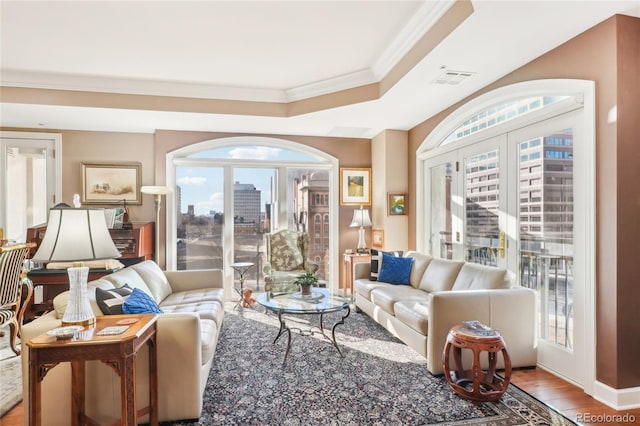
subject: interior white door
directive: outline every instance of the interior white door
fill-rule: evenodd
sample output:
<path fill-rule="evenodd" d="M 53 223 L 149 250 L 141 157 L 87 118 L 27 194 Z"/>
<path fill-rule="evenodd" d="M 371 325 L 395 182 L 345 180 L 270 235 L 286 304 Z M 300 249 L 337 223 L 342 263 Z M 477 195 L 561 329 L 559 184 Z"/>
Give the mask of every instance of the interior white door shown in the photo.
<path fill-rule="evenodd" d="M 47 222 L 49 208 L 57 203 L 56 194 L 59 194 L 57 179 L 57 167 L 54 153 L 59 143 L 58 135 L 38 134 L 14 132 L 3 132 L 0 145 L 0 183 L 0 197 L 3 201 L 0 211 L 0 224 L 4 229 L 6 239 L 22 242 L 26 240 L 26 231 L 28 227 Z"/>

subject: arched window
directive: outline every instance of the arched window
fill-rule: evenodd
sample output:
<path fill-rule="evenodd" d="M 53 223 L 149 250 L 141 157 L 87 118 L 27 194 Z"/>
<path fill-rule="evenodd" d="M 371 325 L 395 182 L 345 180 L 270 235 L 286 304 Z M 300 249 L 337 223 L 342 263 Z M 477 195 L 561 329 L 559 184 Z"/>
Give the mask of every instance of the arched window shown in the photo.
<path fill-rule="evenodd" d="M 325 184 L 330 198 L 329 209 L 337 214 L 338 204 L 337 185 L 337 159 L 317 149 L 298 143 L 277 138 L 253 136 L 238 136 L 211 140 L 184 147 L 167 155 L 167 181 L 175 186 L 174 194 L 168 200 L 167 256 L 167 267 L 178 269 L 219 268 L 225 269 L 225 287 L 230 298 L 234 275 L 228 264 L 234 262 L 253 262 L 255 266 L 246 277 L 246 285 L 259 287 L 262 281 L 263 234 L 282 229 L 290 229 L 307 232 L 307 217 L 321 222 L 322 217 L 317 215 L 309 189 L 309 177 L 320 171 L 326 175 Z M 337 223 L 330 223 L 331 249 L 337 253 Z M 332 265 L 321 270 L 337 276 L 337 266 Z M 324 254 L 314 252 L 315 242 L 311 241 L 309 258 Z M 312 241 L 318 231 L 310 232 Z"/>

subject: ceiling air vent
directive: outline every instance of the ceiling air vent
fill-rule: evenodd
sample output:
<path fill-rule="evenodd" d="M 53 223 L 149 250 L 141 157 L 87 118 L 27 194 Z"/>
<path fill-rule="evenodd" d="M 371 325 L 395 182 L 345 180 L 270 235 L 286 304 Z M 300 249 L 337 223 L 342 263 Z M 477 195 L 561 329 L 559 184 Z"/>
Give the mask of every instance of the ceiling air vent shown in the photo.
<path fill-rule="evenodd" d="M 450 71 L 446 71 L 432 82 L 435 84 L 448 85 L 457 85 L 472 76 L 474 73 L 470 72 Z"/>

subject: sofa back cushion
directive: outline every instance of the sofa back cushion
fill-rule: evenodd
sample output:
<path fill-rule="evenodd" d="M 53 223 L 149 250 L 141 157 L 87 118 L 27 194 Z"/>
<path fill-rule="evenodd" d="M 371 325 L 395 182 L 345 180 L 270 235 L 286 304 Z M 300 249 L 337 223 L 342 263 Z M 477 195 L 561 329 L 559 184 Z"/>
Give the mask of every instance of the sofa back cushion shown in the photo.
<path fill-rule="evenodd" d="M 474 263 L 465 263 L 462 267 L 451 289 L 452 291 L 461 290 L 489 289 L 508 288 L 508 283 L 505 279 L 506 270 L 504 269 L 486 266 Z"/>
<path fill-rule="evenodd" d="M 423 275 L 418 288 L 428 292 L 443 291 L 451 290 L 458 274 L 464 263 L 463 261 L 457 261 L 442 259 L 433 259 L 428 265 Z"/>
<path fill-rule="evenodd" d="M 410 277 L 410 285 L 415 288 L 419 288 L 420 282 L 425 271 L 427 267 L 433 258 L 431 256 L 414 251 L 408 251 L 404 257 L 413 258 L 413 264 Z"/>
<path fill-rule="evenodd" d="M 172 289 L 165 274 L 159 266 L 154 261 L 148 260 L 150 261 L 145 261 L 132 265 L 130 268 L 134 269 L 141 277 L 148 287 L 156 303 L 160 303 L 161 302 L 172 293 Z"/>
<path fill-rule="evenodd" d="M 141 276 L 131 267 L 126 268 L 121 270 L 105 276 L 101 278 L 112 282 L 114 286 L 118 288 L 123 286 L 127 284 L 132 288 L 138 288 L 153 297 L 152 293 Z"/>

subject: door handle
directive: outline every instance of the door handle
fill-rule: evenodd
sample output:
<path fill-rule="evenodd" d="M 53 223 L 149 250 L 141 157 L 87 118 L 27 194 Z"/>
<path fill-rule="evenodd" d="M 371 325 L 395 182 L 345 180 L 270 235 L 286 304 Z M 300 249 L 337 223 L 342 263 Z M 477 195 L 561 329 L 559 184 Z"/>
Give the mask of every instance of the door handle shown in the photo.
<path fill-rule="evenodd" d="M 499 234 L 499 241 L 498 252 L 500 257 L 503 258 L 505 257 L 505 253 L 506 239 L 505 234 L 502 230 Z"/>

